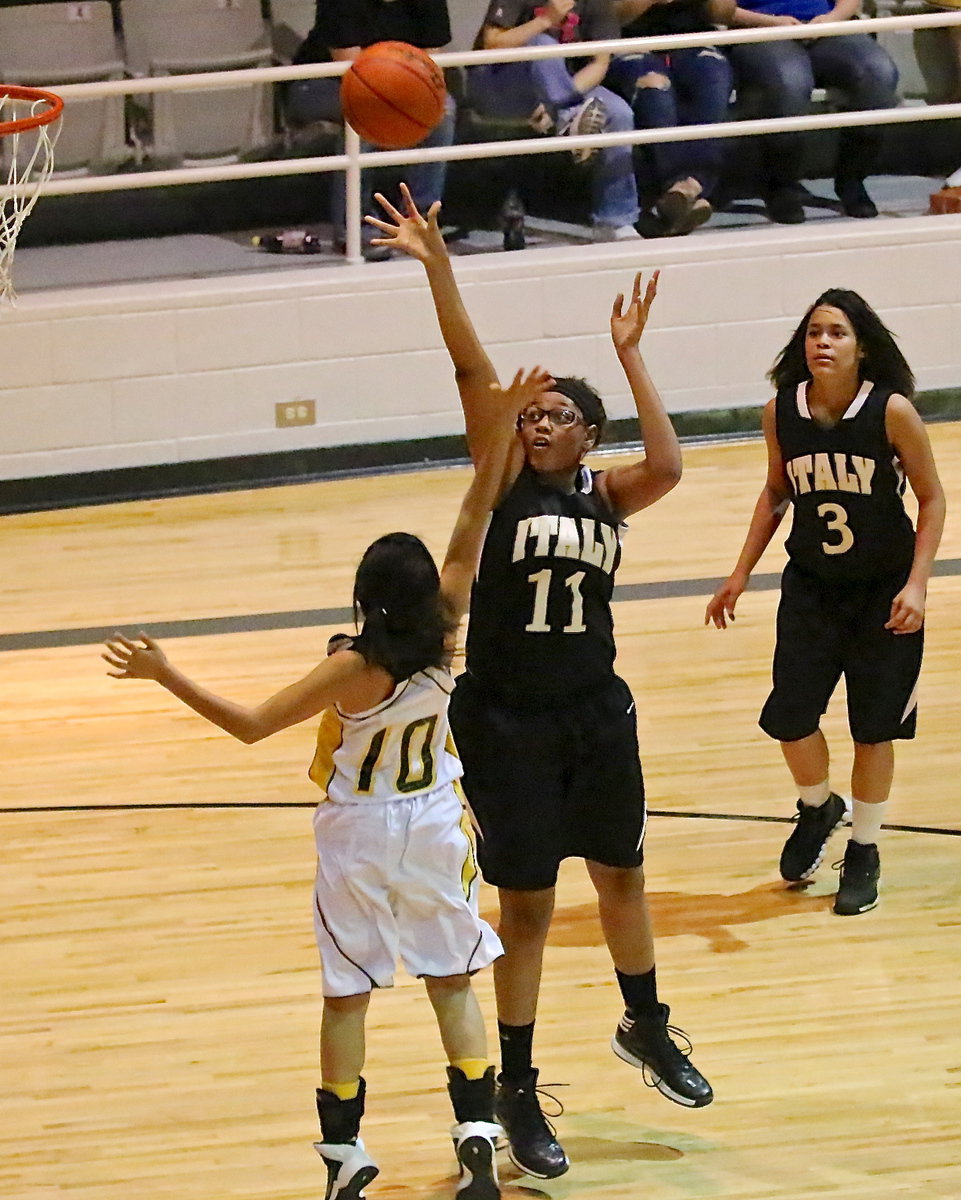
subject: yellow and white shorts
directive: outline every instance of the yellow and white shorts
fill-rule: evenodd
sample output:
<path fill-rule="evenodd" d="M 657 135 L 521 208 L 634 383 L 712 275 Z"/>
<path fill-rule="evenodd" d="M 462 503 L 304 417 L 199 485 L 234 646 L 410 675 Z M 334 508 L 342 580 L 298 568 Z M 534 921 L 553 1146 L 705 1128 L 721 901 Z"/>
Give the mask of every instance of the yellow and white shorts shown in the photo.
<path fill-rule="evenodd" d="M 448 784 L 429 793 L 378 803 L 341 804 L 328 801 L 318 806 L 313 821 L 318 857 L 314 894 L 314 929 L 323 969 L 323 995 L 342 997 L 391 986 L 398 957 L 412 976 L 449 976 L 481 970 L 504 952 L 498 936 L 478 912 L 479 875 L 468 822 L 456 785 Z"/>

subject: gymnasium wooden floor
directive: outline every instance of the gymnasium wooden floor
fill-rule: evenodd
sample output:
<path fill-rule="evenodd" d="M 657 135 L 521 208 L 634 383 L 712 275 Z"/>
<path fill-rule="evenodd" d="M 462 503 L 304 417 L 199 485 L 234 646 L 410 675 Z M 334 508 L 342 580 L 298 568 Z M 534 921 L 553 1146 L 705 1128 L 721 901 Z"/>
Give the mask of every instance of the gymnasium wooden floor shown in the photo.
<path fill-rule="evenodd" d="M 310 925 L 312 727 L 302 726 L 249 749 L 211 728 L 150 683 L 107 679 L 96 643 L 99 629 L 154 630 L 183 669 L 235 699 L 256 701 L 310 667 L 343 617 L 355 563 L 370 538 L 397 526 L 420 533 L 441 553 L 468 472 L 456 469 L 2 518 L 0 729 L 3 740 L 0 897 L 3 999 L 0 1015 L 0 1199 L 28 1200 L 320 1200 L 324 1168 L 312 1150 L 320 980 Z M 811 887 L 787 890 L 775 870 L 794 800 L 779 754 L 754 724 L 767 687 L 780 550 L 772 547 L 728 632 L 703 629 L 702 612 L 713 581 L 732 566 L 765 469 L 760 442 L 687 449 L 681 487 L 632 524 L 616 603 L 620 669 L 636 692 L 651 810 L 647 852 L 662 992 L 717 1092 L 713 1106 L 695 1113 L 664 1101 L 607 1048 L 620 1008 L 582 865 L 568 863 L 561 878 L 538 1029 L 538 1064 L 566 1108 L 557 1124 L 575 1165 L 563 1179 L 542 1183 L 504 1167 L 505 1196 L 567 1200 L 835 1200 L 961 1197 L 960 907 L 961 427 L 936 424 L 931 432 L 950 503 L 939 576 L 932 581 L 920 738 L 900 749 L 880 908 L 856 919 L 830 913 L 840 835 Z M 404 977 L 371 1004 L 366 1142 L 382 1168 L 369 1200 L 442 1200 L 454 1191 L 441 1047 L 420 985 Z M 850 764 L 843 711 L 836 702 L 826 723 L 842 791 Z M 477 982 L 493 1030 L 490 976 Z"/>

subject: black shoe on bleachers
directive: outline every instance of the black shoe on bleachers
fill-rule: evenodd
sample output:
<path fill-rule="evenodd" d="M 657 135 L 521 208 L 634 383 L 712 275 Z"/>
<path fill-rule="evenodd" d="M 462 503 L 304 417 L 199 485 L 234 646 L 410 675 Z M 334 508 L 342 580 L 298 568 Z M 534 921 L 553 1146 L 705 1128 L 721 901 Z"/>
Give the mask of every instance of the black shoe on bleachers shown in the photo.
<path fill-rule="evenodd" d="M 788 186 L 772 188 L 765 197 L 765 207 L 767 215 L 773 222 L 783 224 L 796 224 L 803 223 L 806 218 L 800 194 L 796 188 Z"/>
<path fill-rule="evenodd" d="M 834 185 L 843 210 L 846 215 L 854 218 L 865 219 L 873 218 L 878 216 L 878 210 L 865 188 L 863 181 L 859 180 L 837 180 Z"/>

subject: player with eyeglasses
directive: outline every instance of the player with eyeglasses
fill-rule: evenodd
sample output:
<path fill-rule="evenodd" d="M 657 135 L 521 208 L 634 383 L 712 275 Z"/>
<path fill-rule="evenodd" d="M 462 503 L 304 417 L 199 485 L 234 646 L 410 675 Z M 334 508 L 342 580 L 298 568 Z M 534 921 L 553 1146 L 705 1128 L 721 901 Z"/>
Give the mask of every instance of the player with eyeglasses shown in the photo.
<path fill-rule="evenodd" d="M 536 407 L 532 407 L 518 415 L 517 424 L 519 429 L 525 426 L 534 426 L 546 419 L 553 425 L 560 427 L 572 425 L 583 419 L 580 413 L 573 409 L 567 408 L 560 408 L 547 410 Z"/>
<path fill-rule="evenodd" d="M 499 888 L 499 933 L 506 952 L 494 967 L 501 1059 L 496 1111 L 516 1166 L 543 1179 L 567 1172 L 569 1159 L 540 1110 L 532 1045 L 545 942 L 551 921 L 559 863 L 567 857 L 583 858 L 598 897 L 601 924 L 626 1007 L 611 1048 L 673 1102 L 699 1108 L 713 1100 L 711 1087 L 673 1038 L 668 1009 L 657 997 L 654 950 L 642 869 L 646 811 L 633 697 L 616 673 L 611 601 L 625 519 L 659 500 L 679 482 L 682 467 L 679 443 L 638 349 L 657 290 L 657 272 L 645 284 L 637 273 L 629 299 L 617 295 L 610 316 L 611 339 L 636 407 L 645 453 L 633 463 L 595 472 L 583 460 L 600 441 L 606 416 L 600 395 L 583 379 L 555 376 L 552 387 L 521 411 L 514 445 L 489 525 L 471 598 L 466 673 L 458 678 L 451 703 L 451 724 L 464 768 L 464 787 L 479 830 L 479 860 L 485 879 Z M 423 262 L 461 398 L 471 456 L 482 461 L 494 432 L 489 394 L 498 377 L 463 304 L 438 224 L 439 203 L 422 216 L 404 190 L 404 213 L 379 196 L 385 219 L 366 218 L 383 236 L 375 240 Z"/>

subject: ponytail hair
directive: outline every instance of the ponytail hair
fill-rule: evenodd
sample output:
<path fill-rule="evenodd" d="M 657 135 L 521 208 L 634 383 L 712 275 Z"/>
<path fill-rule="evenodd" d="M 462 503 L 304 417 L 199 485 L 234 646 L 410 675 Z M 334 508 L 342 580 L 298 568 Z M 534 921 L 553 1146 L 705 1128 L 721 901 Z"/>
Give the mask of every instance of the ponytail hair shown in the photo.
<path fill-rule="evenodd" d="M 419 538 L 407 533 L 391 533 L 375 540 L 366 550 L 357 569 L 353 594 L 355 622 L 363 627 L 353 646 L 369 664 L 380 666 L 399 681 L 427 668 L 448 666 L 451 658 L 451 637 L 457 625 L 448 612 L 440 590 L 440 577 L 432 556 Z"/>
<path fill-rule="evenodd" d="M 808 309 L 789 341 L 779 354 L 768 376 L 776 388 L 793 387 L 812 378 L 805 355 L 805 343 L 808 325 L 814 310 L 823 306 L 833 307 L 843 312 L 850 322 L 862 355 L 859 368 L 859 378 L 889 388 L 909 399 L 913 398 L 915 387 L 914 376 L 894 337 L 871 306 L 857 293 L 848 289 L 831 288 L 821 294 Z"/>

